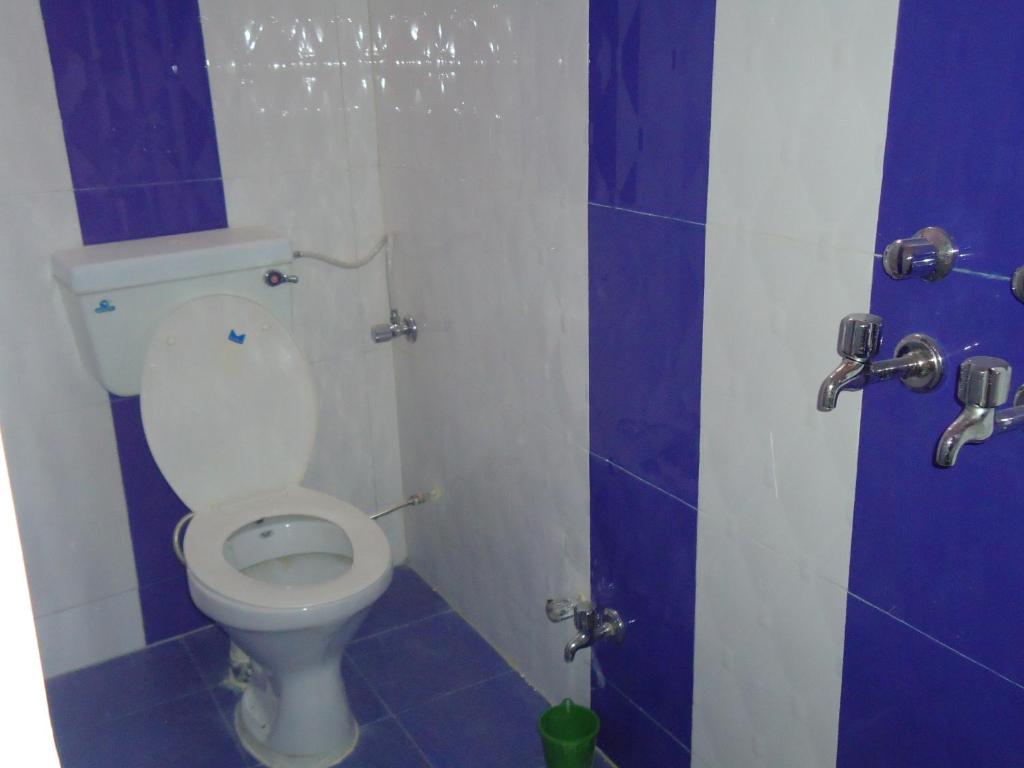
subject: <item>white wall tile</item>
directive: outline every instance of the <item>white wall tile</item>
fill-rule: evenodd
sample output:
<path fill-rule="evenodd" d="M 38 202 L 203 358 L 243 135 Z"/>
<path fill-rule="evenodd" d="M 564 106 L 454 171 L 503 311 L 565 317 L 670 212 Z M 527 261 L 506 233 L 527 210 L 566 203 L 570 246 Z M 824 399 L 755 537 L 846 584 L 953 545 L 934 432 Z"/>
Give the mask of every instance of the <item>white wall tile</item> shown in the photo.
<path fill-rule="evenodd" d="M 707 766 L 783 766 L 815 768 L 834 765 L 860 412 L 860 395 L 846 394 L 835 412 L 823 415 L 814 409 L 820 380 L 836 365 L 835 332 L 843 314 L 868 310 L 896 23 L 896 0 L 846 3 L 721 0 L 717 3 L 704 305 L 695 682 L 693 749 Z"/>
<path fill-rule="evenodd" d="M 52 69 L 38 0 L 11 0 L 4 4 L 4 23 L 0 29 L 0 64 L 6 74 L 0 81 L 0 109 L 5 117 L 0 122 L 0 194 L 65 190 L 71 189 L 70 174 L 57 102 Z"/>
<path fill-rule="evenodd" d="M 17 413 L 23 415 L 94 406 L 107 403 L 107 394 L 85 369 L 74 341 L 58 285 L 52 275 L 50 256 L 55 250 L 81 245 L 73 193 L 66 191 L 23 195 L 0 195 L 0 267 L 6 277 L 0 288 L 0 326 L 8 330 L 0 337 L 0 351 L 4 364 L 0 372 L 0 414 Z"/>
<path fill-rule="evenodd" d="M 846 591 L 744 535 L 737 525 L 724 525 L 704 515 L 699 522 L 697 633 L 695 664 L 693 750 L 707 765 L 734 768 L 769 768 L 777 766 L 835 766 L 846 605 Z"/>
<path fill-rule="evenodd" d="M 586 221 L 587 125 L 587 5 L 583 2 L 446 2 L 442 0 L 372 0 L 370 10 L 377 60 L 377 114 L 385 220 L 394 234 L 395 292 L 398 306 L 420 322 L 420 341 L 394 346 L 402 469 L 406 492 L 443 485 L 443 500 L 405 515 L 411 562 L 548 698 L 590 698 L 587 662 L 566 665 L 560 656 L 567 634 L 544 620 L 542 605 L 547 596 L 589 592 Z"/>
<path fill-rule="evenodd" d="M 35 613 L 40 615 L 76 606 L 137 587 L 137 582 L 111 414 L 109 405 L 43 414 L 8 414 L 2 427 Z"/>
<path fill-rule="evenodd" d="M 50 677 L 91 665 L 145 647 L 145 640 L 138 591 L 132 590 L 94 602 L 82 605 L 63 611 L 40 616 L 35 621 L 46 676 Z"/>

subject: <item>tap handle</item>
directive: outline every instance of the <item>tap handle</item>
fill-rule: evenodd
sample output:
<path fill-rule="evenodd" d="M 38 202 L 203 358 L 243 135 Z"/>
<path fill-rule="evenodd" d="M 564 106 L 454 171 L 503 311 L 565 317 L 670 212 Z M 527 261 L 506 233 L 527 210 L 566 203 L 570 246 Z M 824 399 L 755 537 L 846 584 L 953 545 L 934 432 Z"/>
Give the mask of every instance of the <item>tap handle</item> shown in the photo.
<path fill-rule="evenodd" d="M 843 358 L 862 363 L 867 362 L 879 352 L 883 320 L 879 315 L 855 313 L 846 316 L 840 321 L 837 343 L 837 351 Z"/>
<path fill-rule="evenodd" d="M 987 408 L 993 408 L 1003 405 L 1009 398 L 1012 370 L 1008 362 L 1000 358 L 988 356 L 975 356 L 967 359 L 960 365 L 957 392 L 957 399 L 965 405 Z"/>
<path fill-rule="evenodd" d="M 546 613 L 548 618 L 553 624 L 573 618 L 577 604 L 577 601 L 570 598 L 551 598 L 546 601 Z"/>
<path fill-rule="evenodd" d="M 956 244 L 945 231 L 937 227 L 927 227 L 920 230 L 912 237 L 898 239 L 887 246 L 883 255 L 883 268 L 890 277 L 900 280 L 910 277 L 917 277 L 930 281 L 936 281 L 948 274 L 953 268 L 958 252 Z"/>

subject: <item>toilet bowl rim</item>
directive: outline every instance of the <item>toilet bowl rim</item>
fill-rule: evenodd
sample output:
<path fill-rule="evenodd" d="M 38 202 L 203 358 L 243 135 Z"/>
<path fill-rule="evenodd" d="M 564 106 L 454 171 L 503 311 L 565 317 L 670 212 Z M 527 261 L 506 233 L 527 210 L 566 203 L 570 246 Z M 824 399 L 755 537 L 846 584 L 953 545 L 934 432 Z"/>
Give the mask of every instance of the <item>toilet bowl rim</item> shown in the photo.
<path fill-rule="evenodd" d="M 285 490 L 223 505 L 197 514 L 186 531 L 184 548 L 189 577 L 204 589 L 240 607 L 276 612 L 305 611 L 342 603 L 366 591 L 373 591 L 392 569 L 390 546 L 382 528 L 363 512 L 342 500 L 297 485 Z M 299 515 L 325 521 L 339 527 L 351 541 L 353 552 L 353 566 L 338 577 L 313 584 L 294 587 L 279 586 L 247 576 L 230 563 L 224 553 L 224 543 L 242 527 L 263 518 L 283 515 Z"/>

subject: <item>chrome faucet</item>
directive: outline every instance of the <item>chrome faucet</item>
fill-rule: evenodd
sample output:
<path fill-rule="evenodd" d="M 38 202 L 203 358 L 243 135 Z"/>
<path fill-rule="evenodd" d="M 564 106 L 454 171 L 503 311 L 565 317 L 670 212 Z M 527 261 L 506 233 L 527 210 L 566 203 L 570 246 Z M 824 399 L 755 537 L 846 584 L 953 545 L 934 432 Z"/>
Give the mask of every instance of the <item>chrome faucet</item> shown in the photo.
<path fill-rule="evenodd" d="M 880 349 L 883 321 L 881 317 L 873 314 L 849 314 L 840 321 L 836 350 L 842 359 L 840 363 L 825 379 L 818 390 L 817 409 L 822 412 L 835 410 L 840 392 L 861 389 L 870 384 L 896 378 L 914 392 L 926 392 L 936 387 L 942 380 L 944 368 L 944 357 L 936 341 L 923 334 L 911 334 L 903 338 L 897 346 L 894 357 L 887 360 L 873 361 Z"/>
<path fill-rule="evenodd" d="M 566 644 L 564 651 L 565 662 L 572 662 L 579 651 L 592 645 L 600 640 L 608 638 L 620 643 L 624 641 L 626 626 L 620 615 L 616 610 L 608 608 L 599 611 L 593 602 L 586 600 L 575 601 L 563 599 L 548 599 L 546 609 L 549 620 L 557 623 L 571 617 L 578 634 Z"/>
<path fill-rule="evenodd" d="M 935 462 L 939 467 L 948 468 L 955 465 L 960 450 L 964 445 L 982 443 L 996 434 L 1024 427 L 1024 387 L 1019 387 L 1015 395 L 1013 407 L 996 411 L 998 407 L 1006 402 L 1009 395 L 1012 370 L 1008 362 L 1001 358 L 986 356 L 975 356 L 967 359 L 960 365 L 957 392 L 957 398 L 964 406 L 962 412 L 944 432 L 936 449 Z"/>

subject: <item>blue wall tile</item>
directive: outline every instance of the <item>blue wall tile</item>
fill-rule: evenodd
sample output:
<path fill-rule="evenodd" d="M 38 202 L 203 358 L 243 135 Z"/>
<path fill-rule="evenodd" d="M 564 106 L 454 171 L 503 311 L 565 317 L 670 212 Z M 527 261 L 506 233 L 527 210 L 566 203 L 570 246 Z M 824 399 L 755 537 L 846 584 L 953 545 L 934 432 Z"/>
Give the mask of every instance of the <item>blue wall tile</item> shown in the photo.
<path fill-rule="evenodd" d="M 590 210 L 590 342 L 591 450 L 696 506 L 699 444 L 704 232 L 702 226 L 591 205 Z"/>
<path fill-rule="evenodd" d="M 590 201 L 704 223 L 706 212 L 715 3 L 711 0 L 600 0 L 590 5 L 590 106 L 591 140 Z"/>
<path fill-rule="evenodd" d="M 667 768 L 689 768 L 691 761 L 690 751 L 684 745 L 672 737 L 652 719 L 612 686 L 594 685 L 592 692 L 592 706 L 601 716 L 600 746 L 610 759 L 623 768 L 628 768 L 633 766 Z"/>
<path fill-rule="evenodd" d="M 845 665 L 860 672 L 843 680 L 838 763 L 839 768 L 933 768 L 937 766 L 1024 766 L 1024 690 L 852 596 L 848 602 L 846 636 Z"/>
<path fill-rule="evenodd" d="M 599 606 L 618 608 L 629 621 L 629 639 L 623 647 L 603 646 L 594 652 L 604 676 L 593 690 L 594 706 L 604 722 L 600 744 L 621 765 L 688 765 L 691 723 L 697 491 L 698 484 L 704 265 L 715 3 L 707 0 L 598 0 L 590 4 L 590 136 L 589 221 L 591 496 L 592 587 Z"/>
<path fill-rule="evenodd" d="M 198 4 L 195 0 L 41 0 L 74 188 L 118 187 L 221 177 Z"/>
<path fill-rule="evenodd" d="M 197 0 L 41 0 L 41 4 L 83 240 L 86 245 L 225 227 L 227 220 Z M 170 534 L 176 521 L 187 511 L 161 476 L 147 447 L 136 398 L 112 398 L 112 409 L 126 495 L 147 642 L 153 642 L 208 623 L 190 602 L 183 570 L 170 549 Z"/>
<path fill-rule="evenodd" d="M 227 227 L 227 217 L 223 186 L 220 179 L 128 187 L 84 189 L 76 190 L 75 194 L 84 244 L 94 244 L 168 235 Z"/>
<path fill-rule="evenodd" d="M 888 279 L 876 262 L 870 310 L 886 318 L 885 355 L 906 332 L 925 332 L 939 339 L 949 356 L 950 374 L 938 391 L 918 396 L 894 384 L 869 388 L 864 394 L 850 574 L 850 592 L 894 616 L 895 620 L 851 599 L 845 655 L 840 743 L 841 765 L 1019 765 L 1021 704 L 1008 683 L 965 660 L 959 653 L 1018 682 L 1024 682 L 1024 560 L 1024 519 L 1015 500 L 1024 496 L 1024 480 L 1016 470 L 1024 445 L 1024 434 L 999 435 L 985 445 L 965 446 L 955 468 L 940 470 L 932 464 L 936 442 L 963 407 L 955 400 L 956 368 L 967 355 L 986 354 L 1007 358 L 1016 370 L 1014 385 L 1024 382 L 1024 308 L 1010 296 L 1009 275 L 1024 259 L 1009 246 L 1007 234 L 1024 215 L 1024 101 L 1024 43 L 1019 34 L 1024 6 L 1004 2 L 974 5 L 942 0 L 902 0 L 900 7 L 878 228 L 878 247 L 929 224 L 949 229 L 964 250 L 956 271 L 938 284 Z M 951 653 L 899 621 L 956 650 Z M 1007 732 L 1014 711 L 1018 735 Z M 1018 756 L 1011 759 L 1003 746 L 1014 745 Z"/>
<path fill-rule="evenodd" d="M 697 511 L 601 459 L 592 457 L 590 463 L 591 503 L 592 587 L 599 606 L 617 607 L 628 627 L 626 642 L 621 645 L 606 643 L 596 647 L 593 654 L 606 679 L 657 721 L 680 742 L 690 744 L 693 674 L 696 577 Z"/>

